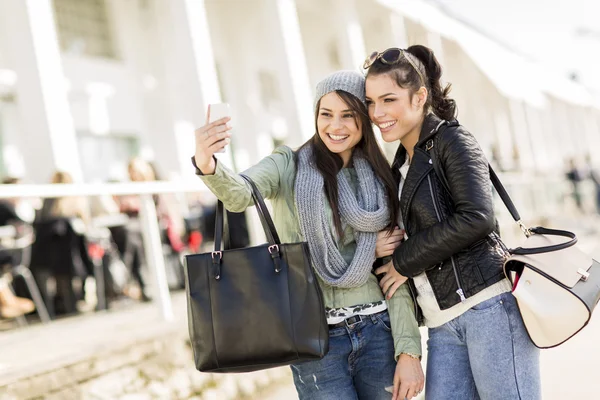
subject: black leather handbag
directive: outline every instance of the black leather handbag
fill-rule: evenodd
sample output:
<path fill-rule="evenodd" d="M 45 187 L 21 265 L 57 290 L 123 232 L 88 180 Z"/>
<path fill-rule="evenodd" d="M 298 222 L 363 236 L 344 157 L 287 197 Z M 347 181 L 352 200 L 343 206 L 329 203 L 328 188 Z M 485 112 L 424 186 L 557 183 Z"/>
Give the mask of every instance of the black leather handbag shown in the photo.
<path fill-rule="evenodd" d="M 199 371 L 222 373 L 255 371 L 305 361 L 321 359 L 328 352 L 329 334 L 321 291 L 311 266 L 307 242 L 282 244 L 260 192 L 250 178 L 242 175 L 252 188 L 252 194 L 268 243 L 258 246 L 231 250 L 226 239 L 224 250 L 221 250 L 224 218 L 223 204 L 218 201 L 215 228 L 214 252 L 186 256 L 185 268 L 189 334 L 196 367 Z"/>

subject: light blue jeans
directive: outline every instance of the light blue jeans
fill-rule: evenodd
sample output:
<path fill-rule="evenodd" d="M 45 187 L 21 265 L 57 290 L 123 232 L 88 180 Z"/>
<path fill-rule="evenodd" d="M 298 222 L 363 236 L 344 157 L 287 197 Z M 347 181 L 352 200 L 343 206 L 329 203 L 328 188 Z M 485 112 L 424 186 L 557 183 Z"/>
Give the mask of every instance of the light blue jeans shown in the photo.
<path fill-rule="evenodd" d="M 539 363 L 539 350 L 533 345 L 528 336 L 514 298 L 511 293 L 505 293 L 481 303 L 455 319 L 439 327 L 429 329 L 427 374 L 426 373 L 426 400 L 476 399 L 489 400 L 536 400 L 541 398 Z"/>
<path fill-rule="evenodd" d="M 329 329 L 329 351 L 325 357 L 320 360 L 299 363 L 291 366 L 294 382 L 300 400 L 391 400 L 392 394 L 384 390 L 386 386 L 392 386 L 396 363 L 394 357 L 394 345 L 390 327 L 389 313 L 385 311 L 372 315 L 362 317 L 362 321 L 351 326 Z"/>

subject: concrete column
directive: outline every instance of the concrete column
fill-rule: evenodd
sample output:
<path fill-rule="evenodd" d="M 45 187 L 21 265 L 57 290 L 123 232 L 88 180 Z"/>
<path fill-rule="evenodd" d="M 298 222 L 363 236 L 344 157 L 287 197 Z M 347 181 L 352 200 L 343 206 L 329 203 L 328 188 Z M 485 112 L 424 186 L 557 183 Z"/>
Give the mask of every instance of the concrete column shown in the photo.
<path fill-rule="evenodd" d="M 580 110 L 583 126 L 584 132 L 582 140 L 585 145 L 585 150 L 584 148 L 583 154 L 587 154 L 592 152 L 592 149 L 598 149 L 600 146 L 600 127 L 597 123 L 594 113 L 597 112 L 591 107 L 585 106 L 580 106 Z"/>
<path fill-rule="evenodd" d="M 508 105 L 506 99 L 501 99 L 498 103 L 497 109 L 494 113 L 493 126 L 495 134 L 495 141 L 493 151 L 495 152 L 494 156 L 498 159 L 496 161 L 499 163 L 503 170 L 510 170 L 514 168 L 515 162 L 513 156 L 514 146 L 509 114 L 510 110 L 506 109 Z"/>
<path fill-rule="evenodd" d="M 272 26 L 272 48 L 273 54 L 277 54 L 275 67 L 278 74 L 281 91 L 285 96 L 287 105 L 286 121 L 289 128 L 289 134 L 286 142 L 292 146 L 297 146 L 309 139 L 314 133 L 314 117 L 312 109 L 314 88 L 311 87 L 306 63 L 295 0 L 265 0 L 263 8 L 266 19 Z"/>
<path fill-rule="evenodd" d="M 531 130 L 528 124 L 524 107 L 521 101 L 511 99 L 507 99 L 509 107 L 512 130 L 514 132 L 513 153 L 517 152 L 518 156 L 516 160 L 518 167 L 523 171 L 532 171 L 535 167 L 535 161 L 532 152 L 531 143 L 529 138 Z"/>
<path fill-rule="evenodd" d="M 552 97 L 551 102 L 552 121 L 555 128 L 555 136 L 560 146 L 560 155 L 556 162 L 559 162 L 557 166 L 563 167 L 564 161 L 576 154 L 575 140 L 571 140 L 571 132 L 573 132 L 573 127 L 569 117 L 568 106 L 561 100 Z"/>
<path fill-rule="evenodd" d="M 545 133 L 543 128 L 542 111 L 536 107 L 523 103 L 524 110 L 529 128 L 529 138 L 531 145 L 533 159 L 535 163 L 535 168 L 539 171 L 551 168 L 553 160 L 550 157 L 548 148 L 549 146 L 549 138 Z"/>
<path fill-rule="evenodd" d="M 20 122 L 22 130 L 18 147 L 25 162 L 26 176 L 36 182 L 47 182 L 53 170 L 58 169 L 71 173 L 76 181 L 81 180 L 82 174 L 78 152 L 76 134 L 67 95 L 66 81 L 63 72 L 59 47 L 51 0 L 2 0 L 0 4 L 0 23 L 10 35 L 0 35 L 0 46 L 7 54 L 6 59 L 12 69 L 16 71 L 18 78 L 15 90 Z"/>
<path fill-rule="evenodd" d="M 446 65 L 445 61 L 443 45 L 443 41 L 441 36 L 438 32 L 432 31 L 427 31 L 427 39 L 428 47 L 432 49 L 438 61 L 443 67 Z"/>
<path fill-rule="evenodd" d="M 403 16 L 394 12 L 390 12 L 389 19 L 391 29 L 393 38 L 394 38 L 395 46 L 402 48 L 408 47 L 408 37 L 406 29 L 405 21 Z"/>
<path fill-rule="evenodd" d="M 335 17 L 331 19 L 336 25 L 340 58 L 343 68 L 347 69 L 356 70 L 360 70 L 367 54 L 362 28 L 356 7 L 355 0 L 333 0 L 332 4 Z"/>
<path fill-rule="evenodd" d="M 168 175 L 194 176 L 189 157 L 193 156 L 194 130 L 204 124 L 208 104 L 221 102 L 221 96 L 204 1 L 198 0 L 158 0 L 152 4 L 146 6 L 147 20 L 155 22 L 155 26 L 147 23 L 138 41 L 146 47 L 144 56 L 147 63 L 141 63 L 137 69 L 144 70 L 147 76 L 143 77 L 145 114 L 147 128 L 146 139 L 152 149 L 156 159 Z M 231 158 L 229 152 L 217 155 L 220 160 L 231 166 Z"/>

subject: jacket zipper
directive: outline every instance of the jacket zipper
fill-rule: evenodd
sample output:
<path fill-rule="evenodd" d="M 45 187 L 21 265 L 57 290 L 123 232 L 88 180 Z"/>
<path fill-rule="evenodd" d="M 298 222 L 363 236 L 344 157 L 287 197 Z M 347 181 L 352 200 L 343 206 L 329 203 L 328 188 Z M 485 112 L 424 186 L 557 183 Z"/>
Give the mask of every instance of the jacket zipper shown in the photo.
<path fill-rule="evenodd" d="M 451 256 L 451 261 L 453 268 L 453 270 L 458 288 L 456 292 L 459 296 L 462 302 L 466 301 L 466 297 L 465 297 L 459 277 L 455 261 L 453 256 Z M 431 175 L 427 176 L 431 196 L 434 207 L 438 221 L 438 222 L 442 222 L 441 216 L 439 211 L 437 205 L 433 190 L 433 186 L 431 180 Z"/>

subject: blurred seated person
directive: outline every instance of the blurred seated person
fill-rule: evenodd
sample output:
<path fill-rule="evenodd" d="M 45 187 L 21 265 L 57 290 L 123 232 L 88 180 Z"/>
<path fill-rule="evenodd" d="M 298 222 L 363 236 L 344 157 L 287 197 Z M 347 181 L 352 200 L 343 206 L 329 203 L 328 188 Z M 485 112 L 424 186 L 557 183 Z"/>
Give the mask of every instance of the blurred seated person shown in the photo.
<path fill-rule="evenodd" d="M 168 285 L 172 289 L 185 289 L 185 281 L 183 261 L 182 256 L 186 250 L 185 238 L 186 236 L 186 227 L 182 207 L 185 202 L 185 196 L 178 197 L 176 193 L 162 193 L 157 195 L 155 201 L 158 219 L 165 258 Z M 156 166 L 154 163 L 148 162 L 155 180 L 163 180 L 160 175 Z"/>
<path fill-rule="evenodd" d="M 81 196 L 67 196 L 69 197 L 50 198 L 44 199 L 42 207 L 35 220 L 46 220 L 56 218 L 69 218 L 78 219 L 86 225 L 78 224 L 76 228 L 83 230 L 79 233 L 83 233 L 87 225 L 90 221 L 90 206 L 86 198 Z M 53 174 L 51 181 L 52 184 L 70 184 L 74 183 L 72 176 L 68 172 L 58 171 Z"/>
<path fill-rule="evenodd" d="M 105 298 L 108 303 L 123 296 L 127 291 L 131 273 L 125 264 L 116 244 L 114 239 L 112 230 L 126 229 L 129 218 L 120 212 L 118 204 L 113 196 L 109 194 L 90 197 L 90 207 L 92 219 L 91 227 L 88 232 L 89 252 L 92 259 L 101 264 L 103 268 Z"/>
<path fill-rule="evenodd" d="M 165 194 L 161 193 L 152 195 L 156 208 L 156 210 L 159 221 L 164 222 L 170 226 L 175 234 L 181 236 L 184 232 L 183 218 L 181 212 L 180 205 L 173 194 Z M 131 182 L 151 182 L 160 180 L 156 167 L 152 164 L 138 157 L 131 159 L 128 165 L 128 174 Z M 120 210 L 130 216 L 137 216 L 140 209 L 140 201 L 139 196 L 122 196 L 120 199 Z"/>
<path fill-rule="evenodd" d="M 3 247 L 0 240 L 0 318 L 14 318 L 32 312 L 35 308 L 34 304 L 31 300 L 24 298 L 15 296 L 9 287 L 10 279 L 9 274 L 4 274 L 7 270 L 18 265 L 21 261 L 21 256 L 20 251 L 16 251 L 10 248 Z M 17 228 L 25 223 L 18 213 L 17 208 L 19 204 L 19 199 L 0 199 L 0 227 L 9 225 Z M 1 184 L 16 184 L 20 182 L 18 178 L 5 178 Z"/>
<path fill-rule="evenodd" d="M 35 308 L 34 303 L 28 299 L 15 296 L 10 289 L 9 284 L 8 275 L 4 275 L 0 274 L 0 318 L 9 319 L 15 318 L 33 312 Z"/>
<path fill-rule="evenodd" d="M 110 228 L 112 236 L 115 241 L 119 251 L 130 271 L 131 275 L 139 286 L 140 290 L 140 295 L 136 296 L 135 292 L 127 293 L 132 297 L 138 297 L 143 301 L 149 301 L 150 297 L 147 291 L 145 280 L 142 274 L 142 267 L 145 263 L 143 240 L 138 218 L 141 205 L 139 196 L 135 195 L 125 195 L 117 198 L 119 210 L 130 217 L 130 223 L 125 227 L 114 227 Z M 155 176 L 149 164 L 141 158 L 133 158 L 128 165 L 128 173 L 130 181 L 135 182 L 140 182 L 155 181 Z M 158 200 L 157 196 L 153 196 L 156 205 Z"/>
<path fill-rule="evenodd" d="M 31 203 L 31 199 L 23 199 L 15 198 L 13 199 L 0 199 L 0 226 L 14 223 L 18 224 L 25 223 L 30 223 L 34 220 L 35 214 L 35 210 Z M 21 179 L 14 177 L 7 177 L 2 180 L 2 184 L 17 184 L 21 183 Z"/>
<path fill-rule="evenodd" d="M 0 199 L 0 226 L 12 226 L 16 228 L 25 224 L 26 224 L 17 212 L 17 207 L 19 203 L 19 199 Z M 9 264 L 15 266 L 20 262 L 20 256 L 19 252 L 13 251 L 5 247 L 0 244 L 0 266 L 6 266 Z M 20 182 L 17 178 L 5 178 L 2 183 L 5 184 L 16 184 Z"/>
<path fill-rule="evenodd" d="M 153 194 L 153 199 L 161 232 L 161 240 L 167 245 L 165 257 L 168 264 L 173 267 L 175 275 L 180 282 L 174 286 L 183 287 L 183 272 L 178 255 L 185 249 L 182 238 L 185 232 L 185 227 L 179 204 L 174 194 Z M 128 163 L 128 174 L 131 182 L 150 182 L 159 180 L 156 169 L 152 164 L 141 158 L 135 157 Z M 130 236 L 137 247 L 138 243 L 143 253 L 143 245 L 141 234 L 134 235 L 135 222 L 140 223 L 137 219 L 141 206 L 139 196 L 121 196 L 119 200 L 121 211 L 134 219 L 131 228 Z M 143 283 L 138 265 L 143 263 L 142 255 L 134 254 L 134 261 L 132 274 L 139 277 L 142 287 Z M 119 249 L 123 247 L 115 236 Z"/>
<path fill-rule="evenodd" d="M 22 219 L 18 216 L 16 211 L 17 199 L 0 199 L 0 226 L 8 225 L 15 221 L 22 222 Z M 2 180 L 2 184 L 15 184 L 20 181 L 16 178 L 6 178 Z"/>
<path fill-rule="evenodd" d="M 86 278 L 93 273 L 93 264 L 87 251 L 87 243 L 85 234 L 90 221 L 90 210 L 87 198 L 80 196 L 66 196 L 62 197 L 44 199 L 42 207 L 37 214 L 34 226 L 36 233 L 36 240 L 32 248 L 32 255 L 31 268 L 52 316 L 77 313 L 77 300 L 84 300 L 84 283 Z M 58 171 L 52 175 L 51 184 L 73 184 L 73 178 L 68 172 Z M 54 296 L 48 289 L 48 278 L 53 278 L 56 282 L 56 292 Z"/>

